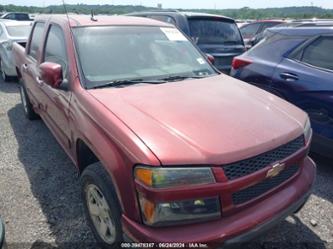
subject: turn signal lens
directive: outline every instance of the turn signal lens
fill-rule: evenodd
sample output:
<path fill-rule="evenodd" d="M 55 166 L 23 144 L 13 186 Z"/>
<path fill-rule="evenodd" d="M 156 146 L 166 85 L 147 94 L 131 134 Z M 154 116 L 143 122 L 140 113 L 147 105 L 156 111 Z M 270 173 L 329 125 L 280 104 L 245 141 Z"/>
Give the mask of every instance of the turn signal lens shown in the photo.
<path fill-rule="evenodd" d="M 304 136 L 307 143 L 311 138 L 312 132 L 310 119 L 308 118 L 305 124 L 304 129 Z"/>
<path fill-rule="evenodd" d="M 135 171 L 135 175 L 136 179 L 137 179 L 143 183 L 148 186 L 152 186 L 153 181 L 153 171 L 151 169 L 145 168 L 137 168 Z"/>
<path fill-rule="evenodd" d="M 154 203 L 142 198 L 141 197 L 142 203 L 141 202 L 142 208 L 142 210 L 146 221 L 150 224 L 154 222 L 155 206 L 155 204 Z"/>

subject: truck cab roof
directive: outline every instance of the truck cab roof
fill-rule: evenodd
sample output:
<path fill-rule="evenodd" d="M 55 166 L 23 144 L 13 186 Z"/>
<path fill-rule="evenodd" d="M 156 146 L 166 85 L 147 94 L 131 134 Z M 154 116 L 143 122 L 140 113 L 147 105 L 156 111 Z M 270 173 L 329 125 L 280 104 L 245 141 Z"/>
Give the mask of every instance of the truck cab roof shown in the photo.
<path fill-rule="evenodd" d="M 164 26 L 174 27 L 172 25 L 162 22 L 155 20 L 144 18 L 139 17 L 123 16 L 106 16 L 98 15 L 93 18 L 89 15 L 51 15 L 53 16 L 47 15 L 40 15 L 34 20 L 37 22 L 43 21 L 46 22 L 48 21 L 53 22 L 60 24 L 68 24 L 68 21 L 71 27 L 90 26 L 97 26 L 114 25 L 118 26 L 119 25 L 144 26 Z"/>
<path fill-rule="evenodd" d="M 189 18 L 206 18 L 204 17 L 211 18 L 217 18 L 231 21 L 235 21 L 233 19 L 225 16 L 211 14 L 205 13 L 193 12 L 189 12 L 173 10 L 161 10 L 159 11 L 147 11 L 130 13 L 129 15 L 131 16 L 142 15 L 160 15 L 179 16 L 183 16 Z"/>

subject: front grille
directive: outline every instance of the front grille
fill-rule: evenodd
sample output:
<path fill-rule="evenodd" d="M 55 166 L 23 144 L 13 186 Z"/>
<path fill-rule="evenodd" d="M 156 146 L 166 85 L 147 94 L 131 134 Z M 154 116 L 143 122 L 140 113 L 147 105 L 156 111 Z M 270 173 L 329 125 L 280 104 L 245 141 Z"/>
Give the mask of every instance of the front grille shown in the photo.
<path fill-rule="evenodd" d="M 298 171 L 299 167 L 297 166 L 290 166 L 279 174 L 278 176 L 272 178 L 266 179 L 263 181 L 257 184 L 245 189 L 238 192 L 233 193 L 232 197 L 234 205 L 238 205 L 244 203 L 262 195 L 268 191 L 276 187 L 277 187 L 290 178 Z"/>
<path fill-rule="evenodd" d="M 242 161 L 222 166 L 225 174 L 229 180 L 233 180 L 250 174 L 262 169 L 263 169 L 273 163 L 284 159 L 290 156 L 296 152 L 304 146 L 304 139 L 303 135 L 290 142 L 275 149 L 257 156 Z"/>

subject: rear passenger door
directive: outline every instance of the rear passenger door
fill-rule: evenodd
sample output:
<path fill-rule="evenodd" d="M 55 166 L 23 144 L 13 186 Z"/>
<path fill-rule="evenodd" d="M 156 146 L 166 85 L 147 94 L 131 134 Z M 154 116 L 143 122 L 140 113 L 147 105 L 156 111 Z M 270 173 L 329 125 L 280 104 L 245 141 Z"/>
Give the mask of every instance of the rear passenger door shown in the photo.
<path fill-rule="evenodd" d="M 331 52 L 333 51 L 333 36 L 329 35 L 324 35 L 312 39 L 294 51 L 288 58 L 284 58 L 282 62 L 278 66 L 274 74 L 272 87 L 279 92 L 288 100 L 308 112 L 313 123 L 315 131 L 318 133 L 326 133 L 324 128 L 319 128 L 323 122 L 330 122 L 330 117 L 333 121 L 333 57 Z"/>
<path fill-rule="evenodd" d="M 59 64 L 62 66 L 63 74 L 63 81 L 60 87 L 56 89 L 41 81 L 41 88 L 43 95 L 41 102 L 43 108 L 44 120 L 56 136 L 60 143 L 66 148 L 68 148 L 70 135 L 68 111 L 71 95 L 69 84 L 68 69 L 69 68 L 65 37 L 62 28 L 52 23 L 49 27 L 46 37 L 41 63 L 46 62 L 51 62 Z"/>
<path fill-rule="evenodd" d="M 41 22 L 36 22 L 33 28 L 31 37 L 30 42 L 28 45 L 26 59 L 25 63 L 22 65 L 20 70 L 23 78 L 25 87 L 29 96 L 30 101 L 36 111 L 39 112 L 40 110 L 40 98 L 41 90 L 37 78 L 39 76 L 38 59 L 40 58 L 43 39 L 44 39 L 45 23 Z"/>

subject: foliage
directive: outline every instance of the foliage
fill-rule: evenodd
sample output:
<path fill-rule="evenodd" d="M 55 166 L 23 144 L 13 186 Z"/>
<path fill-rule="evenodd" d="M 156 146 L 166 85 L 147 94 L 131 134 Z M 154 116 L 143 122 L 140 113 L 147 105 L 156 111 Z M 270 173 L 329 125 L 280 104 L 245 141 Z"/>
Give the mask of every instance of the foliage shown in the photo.
<path fill-rule="evenodd" d="M 333 9 L 325 9 L 318 7 L 293 7 L 277 8 L 255 9 L 245 7 L 240 9 L 197 9 L 193 10 L 189 9 L 186 11 L 197 11 L 228 16 L 237 19 L 254 19 L 277 18 L 311 18 L 315 17 L 320 18 L 333 18 Z M 66 5 L 67 12 L 71 13 L 86 14 L 90 14 L 93 9 L 96 14 L 122 14 L 131 12 L 153 10 L 157 9 L 143 6 L 121 5 L 95 5 L 77 4 L 75 5 Z M 0 12 L 18 12 L 41 13 L 65 13 L 65 9 L 63 5 L 52 5 L 44 8 L 40 7 L 30 6 L 2 5 L 0 5 Z"/>

